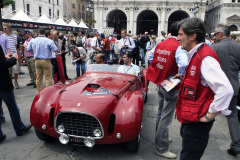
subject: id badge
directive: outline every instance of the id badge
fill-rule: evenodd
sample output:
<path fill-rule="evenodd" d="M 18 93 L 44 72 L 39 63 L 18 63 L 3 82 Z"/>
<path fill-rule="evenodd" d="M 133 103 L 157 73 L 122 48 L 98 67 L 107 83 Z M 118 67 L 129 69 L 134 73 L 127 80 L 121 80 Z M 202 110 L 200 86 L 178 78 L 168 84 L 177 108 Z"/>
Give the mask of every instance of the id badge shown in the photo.
<path fill-rule="evenodd" d="M 191 88 L 187 86 L 184 86 L 184 90 L 183 95 L 191 99 L 194 99 L 195 97 L 195 91 L 196 93 L 195 89 Z"/>

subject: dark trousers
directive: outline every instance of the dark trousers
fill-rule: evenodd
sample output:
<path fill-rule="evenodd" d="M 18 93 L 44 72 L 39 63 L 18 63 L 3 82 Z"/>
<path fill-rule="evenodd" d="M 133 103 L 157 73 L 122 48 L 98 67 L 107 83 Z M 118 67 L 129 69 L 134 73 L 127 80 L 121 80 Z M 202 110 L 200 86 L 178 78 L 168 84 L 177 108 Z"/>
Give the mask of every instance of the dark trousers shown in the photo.
<path fill-rule="evenodd" d="M 197 122 L 196 123 L 184 124 L 181 125 L 180 133 L 182 137 L 182 150 L 180 156 L 180 160 L 200 160 L 208 143 L 209 137 L 209 133 L 213 125 L 214 121 L 214 120 L 207 123 Z"/>
<path fill-rule="evenodd" d="M 63 67 L 64 69 L 65 79 L 69 79 L 68 78 L 66 67 L 66 59 L 65 55 L 67 54 L 63 54 L 61 55 L 62 57 Z"/>
<path fill-rule="evenodd" d="M 137 64 L 135 65 L 139 66 L 139 53 L 134 53 L 133 51 L 133 64 Z"/>
<path fill-rule="evenodd" d="M 5 121 L 5 118 L 2 106 L 2 99 L 0 97 L 0 119 L 3 121 Z"/>
<path fill-rule="evenodd" d="M 22 130 L 26 129 L 25 128 L 25 126 L 22 121 L 20 117 L 20 113 L 17 105 L 16 102 L 14 94 L 14 89 L 11 89 L 11 90 L 3 92 L 0 92 L 0 96 L 1 100 L 3 100 L 5 103 L 9 111 L 9 112 L 12 122 L 14 129 L 17 135 L 21 134 Z M 1 129 L 1 118 L 0 120 L 0 140 L 3 136 L 3 133 Z"/>
<path fill-rule="evenodd" d="M 230 115 L 226 116 L 228 121 L 228 125 L 231 138 L 232 141 L 230 146 L 232 150 L 239 153 L 240 151 L 240 135 L 239 126 L 238 115 L 238 111 L 236 107 L 237 101 L 237 96 L 233 96 L 232 100 L 231 101 L 228 109 L 231 111 L 232 111 Z"/>

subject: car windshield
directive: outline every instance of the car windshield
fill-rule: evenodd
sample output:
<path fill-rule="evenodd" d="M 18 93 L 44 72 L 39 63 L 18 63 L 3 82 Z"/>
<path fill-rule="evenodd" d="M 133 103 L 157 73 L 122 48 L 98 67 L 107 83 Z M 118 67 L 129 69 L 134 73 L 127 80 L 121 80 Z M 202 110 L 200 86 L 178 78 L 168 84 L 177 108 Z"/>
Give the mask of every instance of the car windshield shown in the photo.
<path fill-rule="evenodd" d="M 98 71 L 107 72 L 117 72 L 119 67 L 122 65 L 115 65 L 101 64 L 90 64 L 92 65 L 88 65 L 87 68 L 86 72 Z"/>

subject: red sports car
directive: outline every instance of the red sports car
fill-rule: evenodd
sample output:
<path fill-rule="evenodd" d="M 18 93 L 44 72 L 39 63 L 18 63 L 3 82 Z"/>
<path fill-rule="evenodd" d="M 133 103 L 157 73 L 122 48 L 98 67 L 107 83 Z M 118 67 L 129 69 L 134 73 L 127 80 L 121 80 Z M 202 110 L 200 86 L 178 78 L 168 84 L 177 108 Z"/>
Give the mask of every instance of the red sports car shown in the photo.
<path fill-rule="evenodd" d="M 117 73 L 118 65 L 109 65 L 105 64 L 99 65 L 94 64 L 89 66 L 85 74 L 75 80 L 68 85 L 58 84 L 46 87 L 39 92 L 34 99 L 31 109 L 30 118 L 31 122 L 35 129 L 36 134 L 38 138 L 44 141 L 50 141 L 56 138 L 63 144 L 73 143 L 74 144 L 83 144 L 88 147 L 92 148 L 95 144 L 109 144 L 126 142 L 126 147 L 128 151 L 137 152 L 139 147 L 141 129 L 142 127 L 142 120 L 143 106 L 147 99 L 148 81 L 146 77 L 147 70 L 145 69 L 138 74 L 138 77 L 134 75 L 122 73 Z"/>

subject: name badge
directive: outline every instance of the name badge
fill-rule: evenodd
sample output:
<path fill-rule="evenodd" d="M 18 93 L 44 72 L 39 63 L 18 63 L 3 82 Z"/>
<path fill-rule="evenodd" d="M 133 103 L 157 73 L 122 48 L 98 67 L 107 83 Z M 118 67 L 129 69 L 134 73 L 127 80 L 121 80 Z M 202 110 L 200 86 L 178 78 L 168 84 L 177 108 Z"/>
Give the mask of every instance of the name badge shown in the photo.
<path fill-rule="evenodd" d="M 187 87 L 184 87 L 184 90 L 183 95 L 188 97 L 193 98 L 195 97 L 195 90 L 191 88 Z"/>

